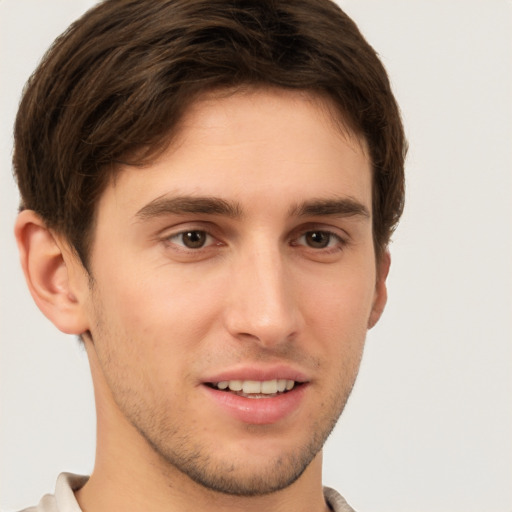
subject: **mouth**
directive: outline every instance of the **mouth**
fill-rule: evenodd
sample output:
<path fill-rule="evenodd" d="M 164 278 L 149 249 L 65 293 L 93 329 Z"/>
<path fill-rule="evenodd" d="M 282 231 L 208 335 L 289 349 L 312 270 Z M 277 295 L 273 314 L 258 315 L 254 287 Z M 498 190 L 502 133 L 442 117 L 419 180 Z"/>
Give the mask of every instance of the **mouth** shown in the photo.
<path fill-rule="evenodd" d="M 301 408 L 301 405 L 305 399 L 310 382 L 308 378 L 289 368 L 266 370 L 258 370 L 247 368 L 228 372 L 205 379 L 202 384 L 209 402 L 214 404 L 227 414 L 230 418 L 245 424 L 262 425 L 269 425 L 283 421 L 290 417 Z"/>
<path fill-rule="evenodd" d="M 285 394 L 302 385 L 304 383 L 288 379 L 275 379 L 262 381 L 254 380 L 234 380 L 205 383 L 210 388 L 243 397 L 255 399 L 269 398 Z"/>

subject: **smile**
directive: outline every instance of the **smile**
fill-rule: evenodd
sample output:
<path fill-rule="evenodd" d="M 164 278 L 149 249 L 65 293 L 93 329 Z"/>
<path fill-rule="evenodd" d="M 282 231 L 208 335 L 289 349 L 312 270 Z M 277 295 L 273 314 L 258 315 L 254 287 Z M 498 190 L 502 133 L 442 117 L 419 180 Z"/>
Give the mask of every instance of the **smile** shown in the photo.
<path fill-rule="evenodd" d="M 309 381 L 299 381 L 287 379 L 254 380 L 231 379 L 227 380 L 204 382 L 202 387 L 209 401 L 234 420 L 247 424 L 262 425 L 267 425 L 283 421 L 300 409 L 309 387 Z"/>
<path fill-rule="evenodd" d="M 230 391 L 236 393 L 237 395 L 249 398 L 268 398 L 269 396 L 287 392 L 293 389 L 297 383 L 293 380 L 285 379 L 275 379 L 271 380 L 260 381 L 254 380 L 236 380 L 222 381 L 215 383 L 209 383 L 210 386 L 221 391 Z"/>

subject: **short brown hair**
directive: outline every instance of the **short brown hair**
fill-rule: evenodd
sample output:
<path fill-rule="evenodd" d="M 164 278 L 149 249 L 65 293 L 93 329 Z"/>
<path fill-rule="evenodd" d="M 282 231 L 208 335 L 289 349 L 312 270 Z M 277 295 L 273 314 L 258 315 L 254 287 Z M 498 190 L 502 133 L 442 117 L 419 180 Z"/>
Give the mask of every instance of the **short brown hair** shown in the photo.
<path fill-rule="evenodd" d="M 374 50 L 365 40 L 352 20 L 331 0 L 106 0 L 89 11 L 56 40 L 26 85 L 15 124 L 14 169 L 22 199 L 21 207 L 35 210 L 51 228 L 63 234 L 74 248 L 86 268 L 96 203 L 120 161 L 137 165 L 145 162 L 166 143 L 186 109 L 199 94 L 217 88 L 249 85 L 301 89 L 327 96 L 338 109 L 341 119 L 368 142 L 373 168 L 373 234 L 377 256 L 386 247 L 402 212 L 404 199 L 404 161 L 406 146 L 400 115 L 385 71 Z"/>

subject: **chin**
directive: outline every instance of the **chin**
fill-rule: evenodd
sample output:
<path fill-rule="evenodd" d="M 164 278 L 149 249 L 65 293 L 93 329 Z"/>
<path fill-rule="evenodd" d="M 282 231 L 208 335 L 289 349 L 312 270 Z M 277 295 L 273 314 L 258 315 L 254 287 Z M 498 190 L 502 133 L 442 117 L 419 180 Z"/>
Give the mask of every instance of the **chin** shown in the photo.
<path fill-rule="evenodd" d="M 238 464 L 227 462 L 222 462 L 199 467 L 196 464 L 178 468 L 196 483 L 207 489 L 218 493 L 235 496 L 247 497 L 262 496 L 279 491 L 288 487 L 299 479 L 314 458 L 313 454 L 304 455 L 300 458 L 287 456 L 278 457 L 271 461 L 267 459 L 264 464 L 257 464 L 253 461 Z"/>
<path fill-rule="evenodd" d="M 189 439 L 182 439 L 182 443 L 173 443 L 174 450 L 170 450 L 151 443 L 153 448 L 158 454 L 172 481 L 177 474 L 184 476 L 204 488 L 221 494 L 244 497 L 262 496 L 279 491 L 288 487 L 298 480 L 319 453 L 332 428 L 319 432 L 306 442 L 287 443 L 287 440 L 265 440 L 265 434 L 253 437 L 252 442 L 246 439 L 241 443 L 227 444 L 219 440 L 218 452 L 212 451 L 210 447 L 193 445 Z"/>

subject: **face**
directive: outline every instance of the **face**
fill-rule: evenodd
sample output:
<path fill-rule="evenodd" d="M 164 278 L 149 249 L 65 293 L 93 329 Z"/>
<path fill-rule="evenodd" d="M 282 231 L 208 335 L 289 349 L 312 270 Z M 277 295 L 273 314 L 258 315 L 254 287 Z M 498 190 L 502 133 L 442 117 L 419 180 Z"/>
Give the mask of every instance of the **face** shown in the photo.
<path fill-rule="evenodd" d="M 87 308 L 90 340 L 88 350 L 96 370 L 95 387 L 103 387 L 98 394 L 111 397 L 116 429 L 135 428 L 145 445 L 169 471 L 178 471 L 210 489 L 237 495 L 258 495 L 280 489 L 294 482 L 315 458 L 342 411 L 357 374 L 367 328 L 375 322 L 385 300 L 383 278 L 378 276 L 372 239 L 370 163 L 363 142 L 336 127 L 324 104 L 307 94 L 278 91 L 255 91 L 199 100 L 184 118 L 179 135 L 170 148 L 146 169 L 124 167 L 100 199 L 91 262 L 92 283 Z"/>

